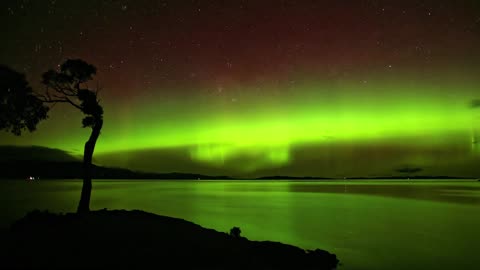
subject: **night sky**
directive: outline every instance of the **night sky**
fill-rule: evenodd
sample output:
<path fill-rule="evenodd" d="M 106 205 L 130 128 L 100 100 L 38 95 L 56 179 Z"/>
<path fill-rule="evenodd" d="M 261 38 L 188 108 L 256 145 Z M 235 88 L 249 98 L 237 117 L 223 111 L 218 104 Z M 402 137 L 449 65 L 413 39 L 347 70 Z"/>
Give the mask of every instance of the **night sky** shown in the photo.
<path fill-rule="evenodd" d="M 42 73 L 69 58 L 80 58 L 98 67 L 96 81 L 102 88 L 101 101 L 105 111 L 105 122 L 94 157 L 97 164 L 158 172 L 185 172 L 239 176 L 285 175 L 346 176 L 384 176 L 401 174 L 395 170 L 406 168 L 422 168 L 425 175 L 480 176 L 480 105 L 474 101 L 480 98 L 480 1 L 474 1 L 236 1 L 90 1 L 2 0 L 0 14 L 2 41 L 0 45 L 0 62 L 24 73 L 36 91 L 41 92 L 45 89 L 40 83 Z M 50 111 L 50 118 L 40 124 L 37 131 L 17 137 L 0 131 L 0 145 L 37 145 L 61 149 L 80 156 L 90 130 L 81 128 L 81 113 L 69 105 L 58 104 Z"/>

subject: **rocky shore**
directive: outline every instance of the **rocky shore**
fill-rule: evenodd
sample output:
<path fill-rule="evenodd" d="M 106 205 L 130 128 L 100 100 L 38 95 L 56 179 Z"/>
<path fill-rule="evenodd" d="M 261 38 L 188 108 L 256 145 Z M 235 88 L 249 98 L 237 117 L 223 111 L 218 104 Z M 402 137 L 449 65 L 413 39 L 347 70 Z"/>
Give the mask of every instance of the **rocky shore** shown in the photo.
<path fill-rule="evenodd" d="M 99 210 L 84 214 L 56 214 L 47 212 L 33 211 L 13 224 L 10 229 L 2 238 L 0 268 L 12 269 L 335 269 L 339 262 L 335 255 L 323 250 L 306 250 L 290 245 L 268 241 L 251 241 L 241 236 L 237 227 L 229 233 L 215 231 L 181 219 L 157 215 L 141 211 L 109 210 Z"/>

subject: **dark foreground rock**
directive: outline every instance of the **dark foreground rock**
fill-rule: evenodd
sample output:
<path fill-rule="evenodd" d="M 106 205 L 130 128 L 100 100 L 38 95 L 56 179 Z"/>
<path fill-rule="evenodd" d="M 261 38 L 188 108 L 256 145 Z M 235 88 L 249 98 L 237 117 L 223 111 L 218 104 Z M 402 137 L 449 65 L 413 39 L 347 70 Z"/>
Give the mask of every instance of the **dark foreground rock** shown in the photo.
<path fill-rule="evenodd" d="M 273 242 L 250 241 L 242 237 L 236 237 L 197 225 L 181 219 L 172 218 L 139 211 L 128 211 L 120 210 L 110 211 L 102 210 L 91 212 L 85 215 L 69 214 L 62 215 L 35 211 L 13 224 L 9 232 L 2 239 L 0 269 L 12 268 L 43 269 L 159 269 L 334 269 L 338 263 L 336 256 L 323 250 L 307 251 L 294 246 Z"/>

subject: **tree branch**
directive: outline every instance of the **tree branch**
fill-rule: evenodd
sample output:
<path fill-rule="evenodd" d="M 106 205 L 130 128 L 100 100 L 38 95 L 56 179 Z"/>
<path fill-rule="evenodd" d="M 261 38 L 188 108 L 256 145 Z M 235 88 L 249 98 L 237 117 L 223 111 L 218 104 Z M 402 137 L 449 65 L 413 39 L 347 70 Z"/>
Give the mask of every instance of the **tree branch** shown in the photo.
<path fill-rule="evenodd" d="M 77 96 L 78 91 L 75 90 L 70 87 L 72 86 L 63 86 L 59 84 L 61 83 L 56 82 L 55 83 L 52 87 L 56 92 L 59 92 L 67 96 L 72 96 L 70 97 Z"/>
<path fill-rule="evenodd" d="M 78 109 L 82 111 L 83 111 L 82 107 L 81 107 L 73 102 L 67 97 L 65 97 L 66 101 Z"/>
<path fill-rule="evenodd" d="M 72 100 L 67 97 L 53 96 L 55 97 L 50 96 L 47 92 L 47 95 L 40 95 L 38 94 L 36 95 L 38 99 L 45 103 L 68 103 L 80 110 L 82 110 L 82 107 L 74 102 Z"/>

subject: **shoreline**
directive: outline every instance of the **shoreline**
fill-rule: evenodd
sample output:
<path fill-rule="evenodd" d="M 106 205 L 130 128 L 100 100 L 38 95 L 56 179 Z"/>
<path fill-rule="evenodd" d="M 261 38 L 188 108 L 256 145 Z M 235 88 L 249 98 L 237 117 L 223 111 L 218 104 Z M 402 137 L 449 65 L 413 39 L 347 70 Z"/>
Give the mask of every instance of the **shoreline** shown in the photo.
<path fill-rule="evenodd" d="M 53 269 L 78 268 L 86 269 L 107 268 L 146 268 L 152 266 L 171 266 L 179 269 L 335 269 L 339 262 L 335 255 L 321 249 L 305 250 L 295 246 L 271 241 L 251 241 L 236 233 L 230 234 L 206 228 L 186 220 L 153 214 L 137 210 L 104 210 L 90 211 L 86 214 L 59 214 L 37 211 L 33 211 L 14 223 L 6 233 L 2 245 L 0 265 L 5 268 L 36 269 L 48 268 Z"/>

